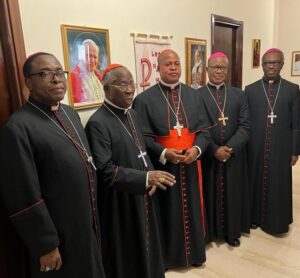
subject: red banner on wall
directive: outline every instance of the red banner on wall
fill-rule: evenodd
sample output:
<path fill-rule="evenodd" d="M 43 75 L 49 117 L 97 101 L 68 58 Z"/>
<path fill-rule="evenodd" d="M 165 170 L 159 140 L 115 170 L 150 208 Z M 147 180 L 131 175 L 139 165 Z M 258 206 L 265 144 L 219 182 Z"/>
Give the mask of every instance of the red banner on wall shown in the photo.
<path fill-rule="evenodd" d="M 156 39 L 151 38 L 151 34 L 149 39 L 146 35 L 141 38 L 137 36 L 134 37 L 134 43 L 135 57 L 136 71 L 137 93 L 139 93 L 145 90 L 151 86 L 159 82 L 159 75 L 157 71 L 157 58 L 160 52 L 171 47 L 169 39 L 161 39 L 158 35 Z"/>

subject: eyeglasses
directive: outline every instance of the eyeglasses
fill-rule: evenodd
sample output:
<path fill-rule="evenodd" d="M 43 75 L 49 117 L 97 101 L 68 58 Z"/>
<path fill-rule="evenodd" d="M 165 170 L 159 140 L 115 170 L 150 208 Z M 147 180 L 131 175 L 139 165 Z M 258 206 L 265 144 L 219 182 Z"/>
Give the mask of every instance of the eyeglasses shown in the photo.
<path fill-rule="evenodd" d="M 120 91 L 122 92 L 126 92 L 130 90 L 131 89 L 135 90 L 137 89 L 137 85 L 136 83 L 133 83 L 129 84 L 119 84 L 121 85 L 110 84 L 110 86 L 113 86 L 119 88 Z"/>
<path fill-rule="evenodd" d="M 216 65 L 214 66 L 210 66 L 208 67 L 214 70 L 214 71 L 218 71 L 219 70 L 223 72 L 227 70 L 227 66 L 222 66 Z"/>
<path fill-rule="evenodd" d="M 263 60 L 262 65 L 267 67 L 272 66 L 278 67 L 279 66 L 282 64 L 282 61 L 278 60 L 274 61 L 264 61 Z"/>
<path fill-rule="evenodd" d="M 55 76 L 60 80 L 66 80 L 66 79 L 68 76 L 69 72 L 61 70 L 57 70 L 59 71 L 43 71 L 35 73 L 30 74 L 26 77 L 30 77 L 35 75 L 39 75 L 42 79 L 44 81 L 49 82 L 53 80 L 54 76 Z"/>

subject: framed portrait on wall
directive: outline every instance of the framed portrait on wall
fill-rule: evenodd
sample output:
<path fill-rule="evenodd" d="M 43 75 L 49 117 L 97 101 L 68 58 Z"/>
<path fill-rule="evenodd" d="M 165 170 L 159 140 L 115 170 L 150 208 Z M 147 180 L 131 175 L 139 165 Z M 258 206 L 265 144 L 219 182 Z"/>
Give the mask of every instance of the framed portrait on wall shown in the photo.
<path fill-rule="evenodd" d="M 291 75 L 294 76 L 300 76 L 300 51 L 293 51 L 292 54 L 291 72 Z"/>
<path fill-rule="evenodd" d="M 252 68 L 258 68 L 260 65 L 260 56 L 261 44 L 261 40 L 259 39 L 252 39 Z"/>
<path fill-rule="evenodd" d="M 104 94 L 101 82 L 101 73 L 110 63 L 109 31 L 105 29 L 67 25 L 61 25 L 62 40 L 63 44 L 64 58 L 66 69 L 69 73 L 68 89 L 70 105 L 77 109 L 96 107 L 102 103 L 104 99 Z"/>
<path fill-rule="evenodd" d="M 206 64 L 207 46 L 207 42 L 206 40 L 191 38 L 185 38 L 186 65 L 186 84 L 191 87 L 196 89 L 206 84 Z"/>

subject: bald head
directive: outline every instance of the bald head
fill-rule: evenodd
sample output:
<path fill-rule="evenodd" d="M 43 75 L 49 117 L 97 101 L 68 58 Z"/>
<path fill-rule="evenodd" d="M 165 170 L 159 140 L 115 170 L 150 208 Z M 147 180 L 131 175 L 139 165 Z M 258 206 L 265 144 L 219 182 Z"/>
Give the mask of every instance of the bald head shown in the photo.
<path fill-rule="evenodd" d="M 181 75 L 181 68 L 180 59 L 177 53 L 171 49 L 167 49 L 167 50 L 162 51 L 160 55 L 158 57 L 158 67 L 157 69 L 160 75 L 161 80 L 166 83 L 169 84 L 175 84 L 179 82 L 179 79 Z"/>
<path fill-rule="evenodd" d="M 178 59 L 179 62 L 180 60 L 180 59 L 177 53 L 174 51 L 170 49 L 165 49 L 167 50 L 163 50 L 158 57 L 157 61 L 158 63 L 158 67 L 165 59 L 169 59 L 167 58 L 174 56 Z"/>

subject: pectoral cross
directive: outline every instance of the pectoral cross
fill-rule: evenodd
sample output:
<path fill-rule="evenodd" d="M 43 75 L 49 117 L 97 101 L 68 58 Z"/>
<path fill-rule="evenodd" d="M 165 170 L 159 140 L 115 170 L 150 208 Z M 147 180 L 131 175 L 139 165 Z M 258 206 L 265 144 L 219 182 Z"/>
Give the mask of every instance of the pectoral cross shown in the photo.
<path fill-rule="evenodd" d="M 272 119 L 270 120 L 272 121 L 270 121 L 272 125 L 274 122 L 274 118 L 277 118 L 277 115 L 273 113 L 275 112 L 271 111 L 270 115 L 268 115 L 268 118 Z"/>
<path fill-rule="evenodd" d="M 145 157 L 147 154 L 146 152 L 142 152 L 141 148 L 140 151 L 140 155 L 139 153 L 138 158 L 142 158 L 143 162 L 145 166 L 146 167 L 147 167 L 147 163 Z"/>
<path fill-rule="evenodd" d="M 183 128 L 183 125 L 180 125 L 179 121 L 177 121 L 175 126 L 172 127 L 175 129 L 177 129 L 178 136 L 180 137 L 181 135 L 181 128 Z"/>
<path fill-rule="evenodd" d="M 88 151 L 83 152 L 85 153 L 87 160 L 87 162 L 91 164 L 95 171 L 96 169 L 97 171 L 97 169 L 93 161 L 93 160 L 92 156 L 88 156 L 90 155 L 86 152 Z"/>
<path fill-rule="evenodd" d="M 226 126 L 226 120 L 228 120 L 228 117 L 225 117 L 224 112 L 221 112 L 221 114 L 220 118 L 217 119 L 220 121 L 222 121 L 223 126 Z"/>

